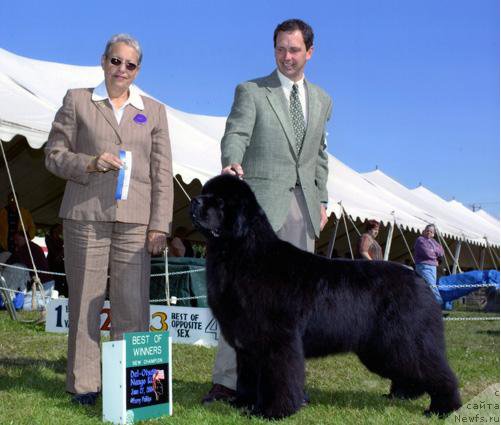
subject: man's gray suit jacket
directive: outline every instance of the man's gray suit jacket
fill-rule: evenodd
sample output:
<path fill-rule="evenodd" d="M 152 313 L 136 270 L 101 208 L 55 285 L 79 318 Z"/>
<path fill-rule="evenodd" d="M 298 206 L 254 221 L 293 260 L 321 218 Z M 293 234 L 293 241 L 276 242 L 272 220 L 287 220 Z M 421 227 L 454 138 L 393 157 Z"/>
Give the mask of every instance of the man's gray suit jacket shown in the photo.
<path fill-rule="evenodd" d="M 326 186 L 328 174 L 328 159 L 326 151 L 325 126 L 331 114 L 332 100 L 321 88 L 305 80 L 307 105 L 307 122 L 305 138 L 299 157 L 296 151 L 296 140 L 289 113 L 288 104 L 276 70 L 271 75 L 244 83 L 237 86 L 233 105 L 226 123 L 226 130 L 221 142 L 222 162 L 223 168 L 233 163 L 240 163 L 244 171 L 244 179 L 249 183 L 275 231 L 279 230 L 286 218 L 295 185 L 300 183 L 307 205 L 311 222 L 317 237 L 320 232 L 320 204 L 329 200 Z"/>

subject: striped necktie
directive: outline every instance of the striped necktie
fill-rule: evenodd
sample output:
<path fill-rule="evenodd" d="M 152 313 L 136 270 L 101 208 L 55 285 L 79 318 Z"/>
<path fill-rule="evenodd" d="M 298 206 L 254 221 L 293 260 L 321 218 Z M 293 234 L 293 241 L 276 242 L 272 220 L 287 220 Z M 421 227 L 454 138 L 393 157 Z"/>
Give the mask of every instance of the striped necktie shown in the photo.
<path fill-rule="evenodd" d="M 296 139 L 296 148 L 298 155 L 301 151 L 305 134 L 305 125 L 303 112 L 299 97 L 298 88 L 297 84 L 293 84 L 290 96 L 290 103 L 289 110 L 291 117 L 292 124 L 294 131 Z"/>

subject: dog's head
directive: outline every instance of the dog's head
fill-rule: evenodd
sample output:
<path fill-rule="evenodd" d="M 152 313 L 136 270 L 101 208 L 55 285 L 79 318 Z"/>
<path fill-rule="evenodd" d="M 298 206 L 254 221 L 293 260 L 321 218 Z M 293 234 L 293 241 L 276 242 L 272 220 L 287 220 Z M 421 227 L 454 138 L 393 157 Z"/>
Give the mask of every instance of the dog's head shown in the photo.
<path fill-rule="evenodd" d="M 200 195 L 192 199 L 190 210 L 192 221 L 196 228 L 208 238 L 235 239 L 247 236 L 252 222 L 257 217 L 261 216 L 265 217 L 257 202 L 254 194 L 248 184 L 235 176 L 227 175 L 222 175 L 213 178 L 204 185 Z"/>

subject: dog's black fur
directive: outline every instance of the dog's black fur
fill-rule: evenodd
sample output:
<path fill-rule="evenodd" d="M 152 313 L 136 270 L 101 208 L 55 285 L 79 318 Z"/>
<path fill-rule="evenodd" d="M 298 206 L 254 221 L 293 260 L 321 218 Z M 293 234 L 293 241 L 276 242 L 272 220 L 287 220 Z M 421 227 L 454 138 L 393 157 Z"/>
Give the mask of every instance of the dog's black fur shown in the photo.
<path fill-rule="evenodd" d="M 250 409 L 254 414 L 270 418 L 283 418 L 296 412 L 302 405 L 304 393 L 305 357 L 315 357 L 344 352 L 354 352 L 369 370 L 391 380 L 390 397 L 415 398 L 426 392 L 432 397 L 428 412 L 443 416 L 459 408 L 461 404 L 456 377 L 447 363 L 441 310 L 427 285 L 412 271 L 397 263 L 377 261 L 332 260 L 303 251 L 277 238 L 248 184 L 235 177 L 226 175 L 213 178 L 204 185 L 201 195 L 192 201 L 191 210 L 193 222 L 208 239 L 207 263 L 208 302 L 225 338 L 237 353 L 238 371 L 236 404 Z"/>

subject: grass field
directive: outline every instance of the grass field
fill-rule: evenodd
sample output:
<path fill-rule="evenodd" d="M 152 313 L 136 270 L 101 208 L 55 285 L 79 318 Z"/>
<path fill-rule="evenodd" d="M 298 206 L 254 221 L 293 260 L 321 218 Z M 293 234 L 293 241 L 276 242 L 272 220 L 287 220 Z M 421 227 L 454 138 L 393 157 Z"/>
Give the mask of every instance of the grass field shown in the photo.
<path fill-rule="evenodd" d="M 11 321 L 4 310 L 0 315 L 0 424 L 52 425 L 61 424 L 83 425 L 101 424 L 101 402 L 92 407 L 80 407 L 70 404 L 70 397 L 64 390 L 67 339 L 65 335 L 46 333 L 42 325 L 26 324 Z M 381 396 L 389 390 L 389 382 L 367 371 L 354 355 L 341 355 L 307 361 L 307 390 L 311 399 L 310 404 L 295 415 L 282 421 L 283 425 L 294 424 L 437 424 L 445 422 L 435 417 L 425 418 L 422 414 L 429 402 L 428 395 L 413 401 L 391 401 Z M 215 354 L 215 349 L 182 345 L 173 345 L 173 417 L 149 421 L 150 425 L 159 424 L 270 424 L 265 420 L 247 417 L 229 406 L 219 402 L 206 407 L 200 404 L 201 397 L 210 388 L 211 370 Z M 450 362 L 460 381 L 462 398 L 465 403 L 491 385 L 499 382 L 499 321 L 446 321 L 446 338 Z M 490 317 L 482 313 L 453 312 L 450 317 L 461 316 Z M 20 316 L 25 319 L 29 318 L 29 313 L 24 313 Z"/>

